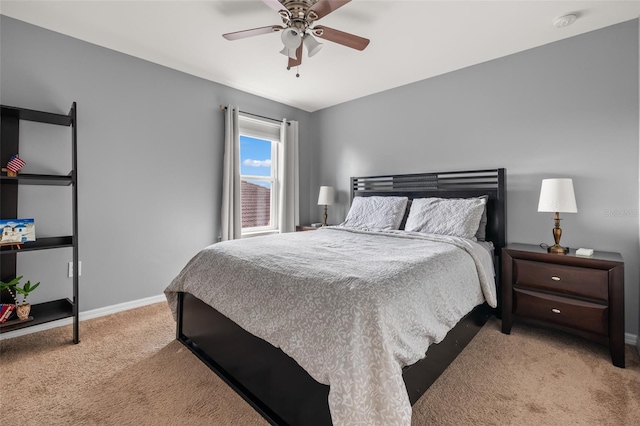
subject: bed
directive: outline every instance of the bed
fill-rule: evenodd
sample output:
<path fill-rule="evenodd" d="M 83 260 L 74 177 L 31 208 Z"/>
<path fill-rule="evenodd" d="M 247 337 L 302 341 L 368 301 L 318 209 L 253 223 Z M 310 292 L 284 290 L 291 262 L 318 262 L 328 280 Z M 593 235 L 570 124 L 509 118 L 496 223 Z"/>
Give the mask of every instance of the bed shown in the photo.
<path fill-rule="evenodd" d="M 196 255 L 165 291 L 177 323 L 177 339 L 184 344 L 271 423 L 281 425 L 410 424 L 410 408 L 478 332 L 499 303 L 496 272 L 500 272 L 500 252 L 506 241 L 505 169 L 449 172 L 351 178 L 352 207 L 343 226 L 299 233 L 236 241 L 210 246 Z M 449 235 L 347 226 L 359 220 L 357 205 L 394 204 L 393 222 L 410 231 L 420 231 L 420 208 L 431 211 L 434 199 L 446 204 L 471 203 L 474 212 L 478 212 L 478 200 L 482 200 L 484 243 Z"/>

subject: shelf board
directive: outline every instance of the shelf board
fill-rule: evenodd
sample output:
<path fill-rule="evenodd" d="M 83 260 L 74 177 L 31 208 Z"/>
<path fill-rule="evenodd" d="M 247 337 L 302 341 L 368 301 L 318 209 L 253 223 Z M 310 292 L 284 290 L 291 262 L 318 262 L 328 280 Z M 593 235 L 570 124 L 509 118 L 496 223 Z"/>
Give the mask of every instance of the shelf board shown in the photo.
<path fill-rule="evenodd" d="M 0 323 L 0 328 L 9 327 L 19 324 L 24 323 L 29 321 L 33 321 L 33 317 L 29 316 L 28 318 L 23 320 L 21 319 L 15 318 L 4 323 Z"/>
<path fill-rule="evenodd" d="M 0 176 L 0 181 L 3 185 L 8 184 L 44 185 L 63 186 L 68 186 L 73 184 L 74 182 L 71 172 L 69 175 L 57 175 L 35 174 L 19 174 L 15 177 L 11 177 L 4 175 Z"/>
<path fill-rule="evenodd" d="M 0 112 L 3 117 L 10 117 L 22 120 L 32 121 L 57 125 L 70 126 L 73 121 L 71 115 L 60 114 L 38 111 L 27 109 L 8 106 L 1 106 Z"/>
<path fill-rule="evenodd" d="M 39 238 L 32 242 L 21 243 L 21 249 L 17 249 L 13 246 L 9 245 L 0 246 L 0 254 L 10 254 L 38 250 L 60 248 L 69 247 L 73 247 L 73 240 L 72 236 L 63 236 L 59 237 L 53 237 Z"/>
<path fill-rule="evenodd" d="M 73 310 L 73 303 L 68 299 L 61 299 L 32 305 L 30 315 L 34 320 L 29 321 L 14 323 L 0 327 L 0 333 L 3 333 L 41 324 L 62 319 L 71 317 L 74 315 Z"/>

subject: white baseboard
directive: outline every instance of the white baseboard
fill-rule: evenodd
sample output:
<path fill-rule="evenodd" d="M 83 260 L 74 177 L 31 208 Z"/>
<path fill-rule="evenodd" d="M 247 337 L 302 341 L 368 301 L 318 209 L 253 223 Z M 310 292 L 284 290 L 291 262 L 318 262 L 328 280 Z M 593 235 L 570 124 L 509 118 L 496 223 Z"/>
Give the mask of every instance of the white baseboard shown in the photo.
<path fill-rule="evenodd" d="M 625 343 L 631 345 L 637 345 L 640 352 L 640 343 L 639 336 L 628 333 L 625 333 Z"/>
<path fill-rule="evenodd" d="M 159 295 L 137 300 L 82 312 L 79 315 L 79 320 L 82 321 L 95 318 L 120 312 L 160 302 L 166 302 L 166 298 L 164 294 Z M 68 325 L 73 323 L 73 318 L 67 318 L 59 320 L 24 328 L 9 332 L 4 333 L 0 335 L 0 340 L 4 340 L 21 336 L 62 326 Z"/>

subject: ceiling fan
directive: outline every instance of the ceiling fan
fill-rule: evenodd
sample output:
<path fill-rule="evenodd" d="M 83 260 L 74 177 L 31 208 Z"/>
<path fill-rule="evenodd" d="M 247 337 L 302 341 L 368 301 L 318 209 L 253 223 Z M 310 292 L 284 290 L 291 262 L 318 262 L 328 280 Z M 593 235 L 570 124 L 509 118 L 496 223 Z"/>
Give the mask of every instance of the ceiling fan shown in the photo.
<path fill-rule="evenodd" d="M 224 34 L 224 38 L 231 41 L 275 32 L 281 32 L 281 37 L 284 47 L 280 53 L 289 57 L 287 69 L 301 65 L 303 45 L 307 48 L 309 58 L 313 56 L 322 48 L 322 44 L 317 41 L 314 36 L 355 49 L 362 51 L 366 48 L 370 41 L 368 39 L 324 26 L 313 26 L 316 21 L 350 2 L 352 0 L 262 0 L 267 6 L 278 12 L 283 21 L 283 25 L 273 25 Z"/>

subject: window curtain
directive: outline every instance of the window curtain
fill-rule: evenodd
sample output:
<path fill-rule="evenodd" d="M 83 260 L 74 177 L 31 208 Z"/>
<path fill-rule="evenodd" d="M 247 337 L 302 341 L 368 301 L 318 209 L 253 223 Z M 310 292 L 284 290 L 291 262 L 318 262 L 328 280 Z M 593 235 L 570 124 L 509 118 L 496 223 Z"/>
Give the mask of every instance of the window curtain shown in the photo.
<path fill-rule="evenodd" d="M 239 141 L 240 137 L 239 130 L 239 108 L 231 105 L 228 105 L 225 111 L 225 142 L 223 169 L 223 184 L 221 218 L 221 237 L 222 241 L 237 239 L 241 237 L 241 207 L 240 180 Z"/>
<path fill-rule="evenodd" d="M 299 186 L 298 151 L 298 121 L 287 121 L 286 119 L 282 121 L 280 137 L 282 149 L 279 150 L 279 180 L 280 184 L 279 211 L 279 233 L 294 232 L 299 221 Z"/>

